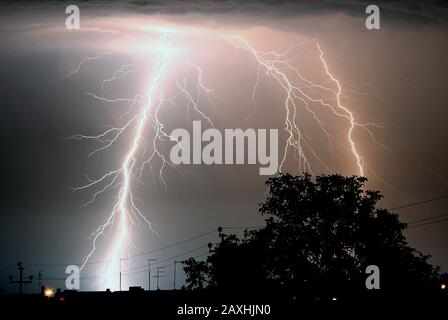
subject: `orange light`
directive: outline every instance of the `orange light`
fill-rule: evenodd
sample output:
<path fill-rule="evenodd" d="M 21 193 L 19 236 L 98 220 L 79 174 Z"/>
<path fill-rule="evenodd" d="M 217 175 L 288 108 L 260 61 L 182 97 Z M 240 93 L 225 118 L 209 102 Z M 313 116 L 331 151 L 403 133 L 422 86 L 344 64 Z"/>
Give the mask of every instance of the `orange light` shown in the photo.
<path fill-rule="evenodd" d="M 441 289 L 444 290 L 446 289 L 446 285 L 445 284 L 441 284 Z"/>
<path fill-rule="evenodd" d="M 48 289 L 45 289 L 44 293 L 45 297 L 52 298 L 50 297 L 54 297 L 55 293 L 54 289 L 50 288 L 46 288 Z"/>

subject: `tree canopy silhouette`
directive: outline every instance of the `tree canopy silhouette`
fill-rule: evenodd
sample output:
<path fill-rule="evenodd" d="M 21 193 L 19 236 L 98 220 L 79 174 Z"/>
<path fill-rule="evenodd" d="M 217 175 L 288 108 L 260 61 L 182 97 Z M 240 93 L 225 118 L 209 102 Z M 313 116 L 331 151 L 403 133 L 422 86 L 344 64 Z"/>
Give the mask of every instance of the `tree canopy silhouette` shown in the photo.
<path fill-rule="evenodd" d="M 346 177 L 335 174 L 318 176 L 314 178 L 310 175 L 294 176 L 287 174 L 281 174 L 268 180 L 269 193 L 265 202 L 260 205 L 260 213 L 265 216 L 266 226 L 254 231 L 245 231 L 244 236 L 240 239 L 234 235 L 223 235 L 222 240 L 205 262 L 201 263 L 191 259 L 184 263 L 187 276 L 187 289 L 206 287 L 210 288 L 250 290 L 261 290 L 279 288 L 293 296 L 302 295 L 310 297 L 334 294 L 355 293 L 365 291 L 366 269 L 367 265 L 377 265 L 380 270 L 380 284 L 383 292 L 409 292 L 437 287 L 439 276 L 439 269 L 428 262 L 429 256 L 422 254 L 409 246 L 403 233 L 407 225 L 399 221 L 398 215 L 382 208 L 377 208 L 377 203 L 382 197 L 379 191 L 365 190 L 365 184 L 367 179 L 363 177 Z"/>

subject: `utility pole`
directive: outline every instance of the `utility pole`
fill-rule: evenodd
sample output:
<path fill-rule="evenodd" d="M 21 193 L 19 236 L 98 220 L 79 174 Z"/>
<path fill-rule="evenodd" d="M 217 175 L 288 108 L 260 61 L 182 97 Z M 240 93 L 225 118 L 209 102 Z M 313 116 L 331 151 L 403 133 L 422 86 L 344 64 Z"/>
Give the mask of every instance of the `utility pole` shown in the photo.
<path fill-rule="evenodd" d="M 23 291 L 23 284 L 26 283 L 31 283 L 33 278 L 33 276 L 31 275 L 29 276 L 29 280 L 23 280 L 23 273 L 24 267 L 23 267 L 21 262 L 18 262 L 17 265 L 18 265 L 19 273 L 19 280 L 13 280 L 13 276 L 11 274 L 9 277 L 10 282 L 13 283 L 18 283 L 19 285 L 19 294 L 22 295 Z"/>
<path fill-rule="evenodd" d="M 164 272 L 162 269 L 165 267 L 157 267 L 157 271 L 156 276 L 154 276 L 157 280 L 156 279 L 157 286 L 157 290 L 160 290 L 159 285 L 159 278 L 164 277 L 164 276 L 160 274 Z"/>
<path fill-rule="evenodd" d="M 174 263 L 173 278 L 173 290 L 176 290 L 176 271 L 177 263 L 182 263 L 182 261 L 175 260 Z"/>
<path fill-rule="evenodd" d="M 119 265 L 119 291 L 122 291 L 122 278 L 121 263 L 123 261 L 128 259 L 126 259 L 120 258 Z"/>
<path fill-rule="evenodd" d="M 42 279 L 42 275 L 43 275 L 41 270 L 39 270 L 38 273 L 38 293 L 40 293 L 41 289 L 42 281 L 41 283 Z"/>
<path fill-rule="evenodd" d="M 151 276 L 151 271 L 150 264 L 151 266 L 151 261 L 155 261 L 158 259 L 148 259 L 148 291 L 152 290 L 151 289 L 151 280 L 150 282 Z"/>

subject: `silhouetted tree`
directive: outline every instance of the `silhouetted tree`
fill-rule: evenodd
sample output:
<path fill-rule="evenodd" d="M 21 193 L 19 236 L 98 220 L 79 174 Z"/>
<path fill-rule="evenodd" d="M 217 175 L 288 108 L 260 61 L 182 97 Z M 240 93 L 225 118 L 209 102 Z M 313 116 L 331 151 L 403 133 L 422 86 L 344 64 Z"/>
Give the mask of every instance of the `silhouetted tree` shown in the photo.
<path fill-rule="evenodd" d="M 189 258 L 188 260 L 182 262 L 185 266 L 183 268 L 187 276 L 186 281 L 187 285 L 186 289 L 192 290 L 193 289 L 203 289 L 207 281 L 208 275 L 208 269 L 207 265 L 205 261 L 197 261 L 193 258 Z"/>
<path fill-rule="evenodd" d="M 207 261 L 197 266 L 203 270 L 195 269 L 192 262 L 186 270 L 189 287 L 197 287 L 198 276 L 209 278 L 209 287 L 258 290 L 262 288 L 280 287 L 293 296 L 302 295 L 309 297 L 352 292 L 359 292 L 365 289 L 365 268 L 369 265 L 377 265 L 380 269 L 381 290 L 389 292 L 408 292 L 436 287 L 440 270 L 428 263 L 429 256 L 424 255 L 409 246 L 402 232 L 406 228 L 406 224 L 400 222 L 397 214 L 392 213 L 385 209 L 376 208 L 378 202 L 382 197 L 379 192 L 363 189 L 367 179 L 363 177 L 345 177 L 337 174 L 317 176 L 314 180 L 308 173 L 302 176 L 282 175 L 268 179 L 269 194 L 265 202 L 260 205 L 260 213 L 266 217 L 266 227 L 254 231 L 246 232 L 242 240 L 233 235 L 225 235 Z"/>

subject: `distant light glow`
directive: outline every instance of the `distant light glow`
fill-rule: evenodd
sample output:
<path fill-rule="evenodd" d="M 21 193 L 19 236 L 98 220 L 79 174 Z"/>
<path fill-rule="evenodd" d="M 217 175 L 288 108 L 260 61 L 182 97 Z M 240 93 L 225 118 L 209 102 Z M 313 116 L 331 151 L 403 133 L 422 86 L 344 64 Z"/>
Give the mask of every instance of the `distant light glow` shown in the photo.
<path fill-rule="evenodd" d="M 46 288 L 44 291 L 44 296 L 49 298 L 54 297 L 55 293 L 55 290 L 51 288 Z"/>

